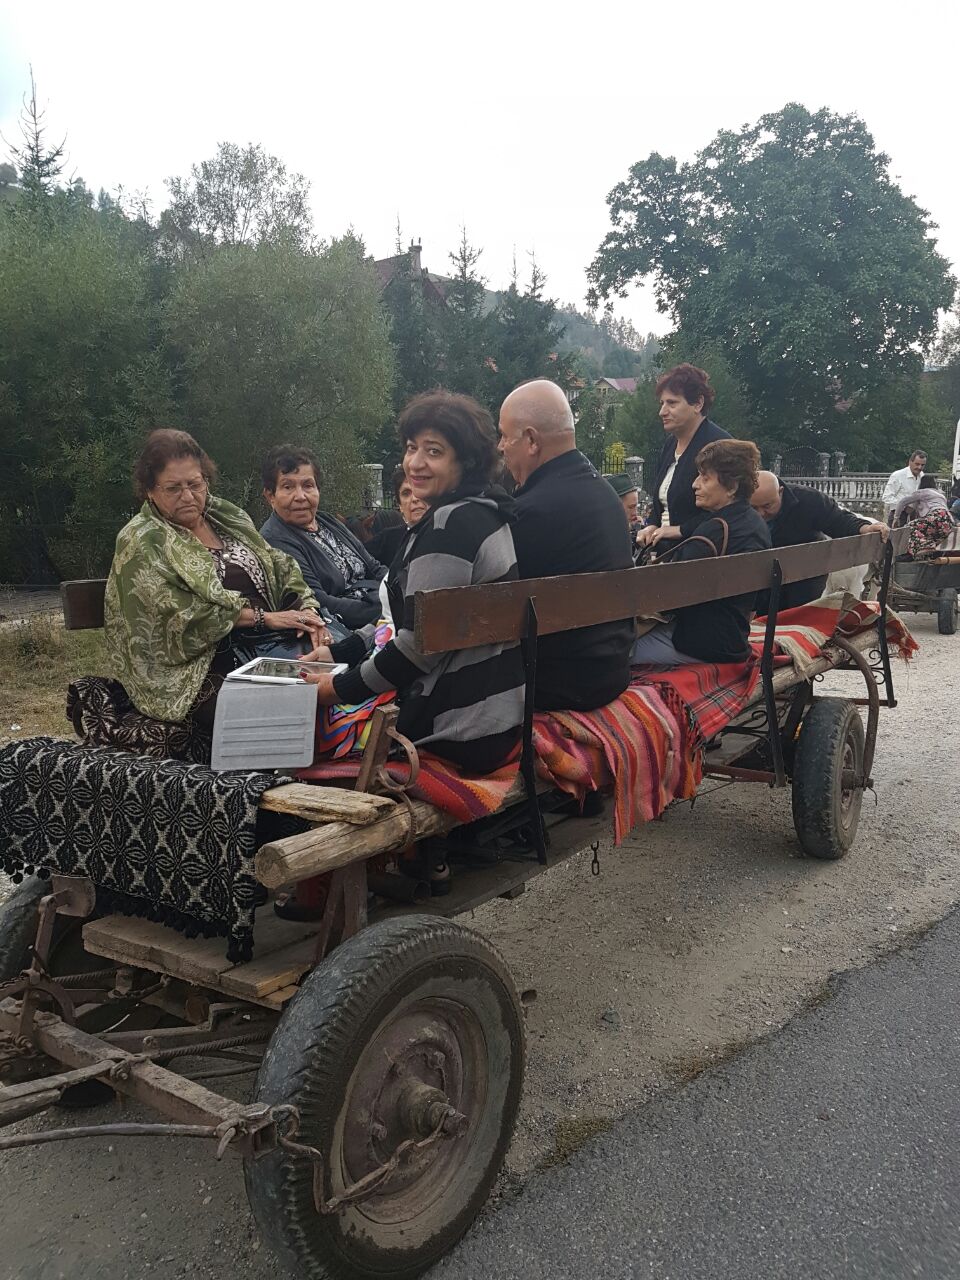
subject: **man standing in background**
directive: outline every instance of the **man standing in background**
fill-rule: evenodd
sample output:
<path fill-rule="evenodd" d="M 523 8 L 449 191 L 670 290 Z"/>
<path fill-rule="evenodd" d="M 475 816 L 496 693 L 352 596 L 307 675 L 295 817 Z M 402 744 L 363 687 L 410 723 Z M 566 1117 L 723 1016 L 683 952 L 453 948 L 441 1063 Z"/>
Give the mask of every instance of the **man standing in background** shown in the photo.
<path fill-rule="evenodd" d="M 901 499 L 915 492 L 918 488 L 920 479 L 927 462 L 927 454 L 921 450 L 915 450 L 910 456 L 907 466 L 893 472 L 889 477 L 882 496 L 885 517 L 889 523 L 893 509 Z"/>

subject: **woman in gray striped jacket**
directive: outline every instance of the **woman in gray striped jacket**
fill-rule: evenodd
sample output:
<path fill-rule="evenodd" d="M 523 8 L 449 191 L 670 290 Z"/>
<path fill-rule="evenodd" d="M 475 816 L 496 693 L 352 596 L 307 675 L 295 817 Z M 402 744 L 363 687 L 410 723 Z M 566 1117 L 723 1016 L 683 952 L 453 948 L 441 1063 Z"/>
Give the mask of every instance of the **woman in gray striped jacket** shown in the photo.
<path fill-rule="evenodd" d="M 519 743 L 523 714 L 524 676 L 519 644 L 495 644 L 425 656 L 414 641 L 414 600 L 416 591 L 515 580 L 519 575 L 511 530 L 513 500 L 489 482 L 497 464 L 496 435 L 490 414 L 470 397 L 439 390 L 416 396 L 402 412 L 398 425 L 404 450 L 403 469 L 415 493 L 429 505 L 426 514 L 409 530 L 384 582 L 396 636 L 381 649 L 365 657 L 363 643 L 357 635 L 332 647 L 331 658 L 355 664 L 337 677 L 317 676 L 319 702 L 356 704 L 395 689 L 399 708 L 398 730 L 419 746 L 472 772 L 490 772 L 507 759 Z"/>

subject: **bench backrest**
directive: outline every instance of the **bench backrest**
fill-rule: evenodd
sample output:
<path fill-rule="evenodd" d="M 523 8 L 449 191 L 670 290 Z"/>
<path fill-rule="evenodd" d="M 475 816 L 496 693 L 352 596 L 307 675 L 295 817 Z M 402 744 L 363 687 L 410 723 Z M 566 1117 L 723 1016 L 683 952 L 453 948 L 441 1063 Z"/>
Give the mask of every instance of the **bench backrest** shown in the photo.
<path fill-rule="evenodd" d="M 67 630 L 98 628 L 102 627 L 104 622 L 104 597 L 107 579 L 94 580 L 74 580 L 61 583 L 60 592 L 64 615 L 64 625 Z"/>
<path fill-rule="evenodd" d="M 542 635 L 626 617 L 651 614 L 770 587 L 773 562 L 779 562 L 785 584 L 879 561 L 885 549 L 878 533 L 716 558 L 646 566 L 607 572 L 419 592 L 416 596 L 416 644 L 424 654 L 522 639 L 526 634 L 528 600 L 535 601 L 538 633 Z M 905 529 L 890 534 L 896 548 L 905 538 Z"/>
<path fill-rule="evenodd" d="M 535 599 L 540 635 L 635 615 L 644 615 L 769 587 L 773 561 L 780 561 L 784 584 L 878 561 L 884 548 L 878 535 L 868 534 L 752 553 L 673 564 L 654 565 L 616 571 L 419 592 L 416 598 L 416 640 L 423 653 L 522 639 L 526 632 L 528 600 Z M 103 627 L 105 579 L 64 581 L 60 587 L 66 630 Z M 906 529 L 891 533 L 895 546 L 906 540 Z"/>

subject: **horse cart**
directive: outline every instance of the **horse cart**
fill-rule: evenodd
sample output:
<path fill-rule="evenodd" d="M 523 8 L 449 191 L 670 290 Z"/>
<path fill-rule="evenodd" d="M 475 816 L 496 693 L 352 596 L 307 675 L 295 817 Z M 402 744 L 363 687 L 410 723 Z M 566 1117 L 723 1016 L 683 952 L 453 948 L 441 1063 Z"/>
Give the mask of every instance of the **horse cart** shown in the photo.
<path fill-rule="evenodd" d="M 158 1113 L 157 1121 L 42 1127 L 32 1122 L 0 1137 L 0 1150 L 57 1141 L 130 1136 L 204 1139 L 218 1158 L 229 1152 L 241 1157 L 250 1202 L 263 1236 L 294 1275 L 317 1277 L 413 1277 L 435 1262 L 469 1228 L 493 1186 L 511 1141 L 524 1075 L 524 1013 L 512 976 L 494 946 L 455 918 L 494 897 L 517 898 L 530 878 L 599 841 L 610 829 L 602 813 L 585 816 L 567 794 L 545 785 L 534 769 L 532 727 L 537 635 L 769 587 L 772 593 L 756 695 L 716 739 L 704 744 L 704 776 L 792 789 L 795 828 L 807 856 L 841 858 L 854 842 L 863 791 L 870 787 L 879 710 L 895 704 L 882 589 L 878 623 L 854 638 L 831 640 L 805 669 L 773 659 L 779 585 L 875 559 L 881 544 L 873 535 L 795 548 L 577 577 L 511 583 L 426 593 L 417 600 L 417 638 L 425 653 L 520 638 L 524 644 L 528 689 L 521 768 L 500 810 L 464 827 L 430 804 L 391 791 L 383 760 L 392 741 L 390 712 L 382 713 L 366 748 L 356 789 L 283 782 L 262 793 L 263 809 L 296 816 L 310 826 L 259 848 L 256 873 L 267 893 L 330 872 L 329 891 L 321 919 L 297 924 L 260 908 L 253 960 L 229 963 L 221 939 L 189 939 L 165 924 L 99 910 L 94 882 L 58 872 L 21 882 L 0 912 L 0 1126 L 101 1095 L 123 1094 Z M 455 872 L 449 896 L 406 902 L 378 895 L 383 856 L 425 839 L 439 841 Z M 100 624 L 103 584 L 64 584 L 67 626 Z M 841 667 L 861 674 L 863 695 L 846 699 L 819 697 L 815 676 Z M 218 1078 L 257 1070 L 251 1097 L 240 1100 L 215 1090 Z M 893 552 L 882 557 L 885 591 Z"/>
<path fill-rule="evenodd" d="M 890 593 L 890 603 L 898 612 L 935 614 L 940 634 L 952 635 L 956 632 L 960 613 L 960 537 L 956 528 L 948 539 L 934 551 L 921 554 L 912 561 L 899 561 L 894 565 Z"/>

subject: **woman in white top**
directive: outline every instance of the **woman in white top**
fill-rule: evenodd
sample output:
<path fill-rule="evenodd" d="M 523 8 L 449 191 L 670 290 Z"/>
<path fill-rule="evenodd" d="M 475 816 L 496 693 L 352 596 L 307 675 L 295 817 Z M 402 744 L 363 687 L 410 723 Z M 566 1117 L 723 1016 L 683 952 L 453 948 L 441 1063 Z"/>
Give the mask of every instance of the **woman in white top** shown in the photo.
<path fill-rule="evenodd" d="M 644 527 L 637 536 L 640 547 L 662 544 L 662 551 L 689 536 L 703 518 L 696 505 L 693 484 L 697 476 L 696 457 L 705 445 L 719 439 L 730 439 L 729 434 L 708 418 L 707 413 L 715 398 L 715 392 L 709 383 L 709 373 L 686 362 L 666 372 L 657 380 L 656 391 L 660 404 L 660 418 L 667 436 L 658 463 L 652 487 L 654 498 L 651 512 Z"/>

